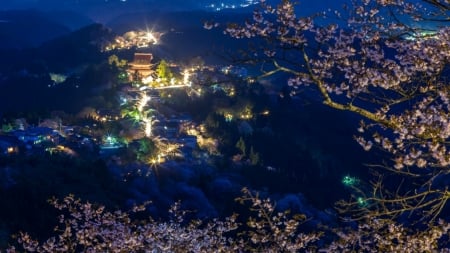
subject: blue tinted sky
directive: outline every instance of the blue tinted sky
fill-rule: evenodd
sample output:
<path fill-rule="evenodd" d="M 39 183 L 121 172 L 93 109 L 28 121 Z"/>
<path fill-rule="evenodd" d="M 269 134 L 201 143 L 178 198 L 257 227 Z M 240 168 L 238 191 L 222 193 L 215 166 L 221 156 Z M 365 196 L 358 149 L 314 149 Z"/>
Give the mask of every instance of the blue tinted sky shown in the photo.
<path fill-rule="evenodd" d="M 0 8 L 4 9 L 19 8 L 28 8 L 57 9 L 70 7 L 84 9 L 92 8 L 94 6 L 108 6 L 112 4 L 131 5 L 146 5 L 156 7 L 161 7 L 177 9 L 188 9 L 199 8 L 213 4 L 216 6 L 221 6 L 221 4 L 238 6 L 250 2 L 256 2 L 256 0 L 2 0 Z M 320 9 L 340 6 L 342 2 L 347 0 L 303 0 L 305 1 L 300 1 L 305 8 L 310 9 Z M 275 2 L 279 2 L 276 0 L 269 0 Z"/>
<path fill-rule="evenodd" d="M 211 10 L 221 6 L 234 6 L 237 8 L 248 5 L 250 3 L 256 4 L 257 0 L 0 0 L 0 10 L 15 9 L 26 9 L 57 10 L 71 10 L 82 13 L 88 16 L 92 19 L 98 22 L 106 22 L 112 18 L 128 12 L 145 11 L 158 9 L 175 11 L 196 9 Z M 334 9 L 339 8 L 344 2 L 350 0 L 300 0 L 300 8 L 303 14 L 308 14 L 327 9 L 329 8 Z M 266 0 L 271 3 L 278 3 L 282 0 Z M 253 10 L 252 5 L 246 10 Z M 210 7 L 214 4 L 214 8 Z"/>
<path fill-rule="evenodd" d="M 154 10 L 157 9 L 177 11 L 184 10 L 200 9 L 207 10 L 213 10 L 213 8 L 205 8 L 212 5 L 216 7 L 223 5 L 228 6 L 236 6 L 237 8 L 241 5 L 245 5 L 249 3 L 255 3 L 259 0 L 0 0 L 0 10 L 13 9 L 24 9 L 59 10 L 73 10 L 84 14 L 88 16 L 92 19 L 99 22 L 105 22 L 124 13 Z M 293 0 L 300 3 L 298 9 L 302 15 L 308 15 L 320 11 L 324 11 L 328 9 L 340 9 L 344 3 L 348 3 L 352 0 Z M 274 4 L 282 0 L 265 0 L 268 2 Z M 408 0 L 412 2 L 421 2 L 421 0 Z M 253 6 L 246 9 L 252 11 Z"/>

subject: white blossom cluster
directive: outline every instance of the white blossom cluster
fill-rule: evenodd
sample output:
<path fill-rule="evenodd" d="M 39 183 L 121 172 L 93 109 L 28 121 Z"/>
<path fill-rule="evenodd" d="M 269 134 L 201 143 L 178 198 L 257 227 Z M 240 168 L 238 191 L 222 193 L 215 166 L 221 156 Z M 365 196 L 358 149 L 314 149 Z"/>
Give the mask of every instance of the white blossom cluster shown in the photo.
<path fill-rule="evenodd" d="M 62 202 L 53 200 L 52 204 L 58 209 L 68 212 L 68 216 L 60 216 L 60 227 L 56 228 L 57 235 L 42 243 L 35 240 L 25 233 L 21 233 L 18 237 L 19 246 L 9 248 L 6 252 L 72 252 L 437 252 L 435 251 L 448 252 L 450 224 L 440 221 L 422 230 L 412 230 L 389 220 L 377 219 L 368 219 L 358 224 L 357 228 L 339 229 L 323 229 L 317 228 L 315 232 L 303 232 L 301 224 L 307 221 L 307 217 L 301 214 L 289 214 L 289 212 L 276 212 L 274 204 L 268 199 L 261 199 L 247 189 L 243 189 L 243 197 L 237 199 L 242 202 L 250 202 L 253 213 L 245 225 L 237 222 L 237 214 L 222 221 L 214 220 L 208 222 L 194 221 L 187 223 L 183 217 L 186 213 L 179 209 L 179 204 L 175 204 L 170 211 L 175 216 L 171 221 L 135 220 L 129 216 L 134 212 L 144 210 L 145 206 L 139 207 L 131 213 L 119 211 L 112 212 L 106 211 L 104 207 L 82 202 L 69 195 Z"/>
<path fill-rule="evenodd" d="M 326 99 L 345 94 L 347 104 L 360 102 L 358 106 L 373 112 L 371 120 L 387 125 L 398 134 L 397 143 L 406 138 L 420 138 L 423 131 L 431 132 L 442 129 L 439 135 L 441 143 L 447 139 L 448 100 L 449 94 L 448 83 L 440 79 L 443 72 L 450 61 L 450 27 L 439 28 L 433 36 L 424 36 L 409 40 L 398 38 L 400 34 L 409 33 L 411 28 L 397 21 L 386 20 L 382 6 L 396 7 L 400 14 L 411 14 L 418 11 L 418 7 L 402 0 L 390 1 L 375 1 L 365 0 L 354 6 L 354 14 L 347 21 L 348 27 L 340 28 L 336 23 L 324 27 L 314 26 L 312 18 L 296 18 L 293 4 L 289 1 L 284 1 L 275 8 L 262 4 L 264 11 L 259 10 L 255 11 L 252 22 L 246 22 L 245 26 L 230 25 L 225 32 L 236 38 L 269 37 L 278 41 L 280 46 L 287 45 L 305 52 L 304 61 L 299 60 L 301 66 L 292 70 L 296 75 L 288 82 L 292 86 L 316 84 L 325 93 Z M 414 108 L 422 114 L 422 119 L 418 120 L 409 110 L 392 112 L 391 108 L 405 100 L 415 103 Z M 383 148 L 396 154 L 396 148 L 402 149 L 403 145 L 390 145 L 386 140 Z M 358 140 L 367 151 L 375 141 L 364 141 L 361 136 Z M 277 49 L 265 49 L 265 54 L 271 58 L 275 57 Z M 412 122 L 423 122 L 407 133 L 404 127 L 413 128 Z M 313 44 L 318 53 L 309 53 L 307 46 Z M 305 33 L 314 34 L 314 41 L 307 41 Z M 274 15 L 277 21 L 269 21 L 275 19 L 265 18 L 269 14 Z M 444 160 L 441 156 L 440 165 L 447 166 Z M 425 97 L 422 101 L 414 100 L 418 96 Z M 387 56 L 389 50 L 395 56 L 391 57 Z M 432 101 L 436 106 L 427 105 Z M 398 39 L 390 39 L 396 35 Z M 428 119 L 426 124 L 424 117 Z M 418 156 L 413 152 L 412 156 Z"/>
<path fill-rule="evenodd" d="M 389 220 L 373 219 L 363 223 L 359 224 L 357 229 L 348 231 L 337 231 L 338 239 L 330 244 L 328 248 L 320 250 L 320 252 L 403 252 L 407 253 L 422 252 L 438 252 L 437 249 L 441 252 L 448 252 L 449 248 L 438 248 L 438 240 L 449 234 L 450 229 L 450 225 L 440 220 L 437 225 L 423 231 L 415 231 L 394 223 Z"/>
<path fill-rule="evenodd" d="M 25 233 L 21 233 L 18 240 L 25 251 L 30 252 L 157 252 L 229 252 L 236 251 L 238 243 L 223 234 L 236 229 L 237 224 L 234 216 L 228 218 L 224 221 L 214 220 L 206 224 L 199 221 L 184 225 L 182 216 L 184 213 L 179 210 L 179 205 L 174 205 L 170 211 L 174 214 L 174 219 L 167 222 L 159 222 L 151 219 L 147 221 L 131 220 L 130 213 L 119 211 L 112 212 L 106 211 L 103 206 L 98 206 L 88 203 L 83 203 L 72 196 L 68 196 L 61 202 L 53 199 L 52 204 L 58 209 L 69 212 L 68 216 L 62 215 L 58 218 L 61 226 L 56 229 L 58 236 L 53 237 L 42 243 L 38 242 Z M 142 211 L 146 207 L 142 206 L 132 212 Z M 16 252 L 16 248 L 11 248 L 8 252 Z"/>
<path fill-rule="evenodd" d="M 261 10 L 256 10 L 252 21 L 248 21 L 243 25 L 232 24 L 226 29 L 226 33 L 235 38 L 258 38 L 266 41 L 264 52 L 268 59 L 261 60 L 267 67 L 267 61 L 273 60 L 273 70 L 266 73 L 286 72 L 292 75 L 288 82 L 289 86 L 296 88 L 306 85 L 315 87 L 321 96 L 324 104 L 336 109 L 354 112 L 363 118 L 355 140 L 367 151 L 375 147 L 389 153 L 389 160 L 384 167 L 403 175 L 413 175 L 421 180 L 417 185 L 419 190 L 431 185 L 438 175 L 447 175 L 450 171 L 450 87 L 448 81 L 450 69 L 450 28 L 447 24 L 450 8 L 448 1 L 422 1 L 422 5 L 418 1 L 398 0 L 354 0 L 347 13 L 333 12 L 335 20 L 329 17 L 330 13 L 320 13 L 321 17 L 329 21 L 326 25 L 317 23 L 313 17 L 297 17 L 293 1 L 283 1 L 276 7 L 272 7 L 262 1 Z M 440 19 L 444 21 L 435 26 L 431 32 L 421 27 L 422 22 Z M 428 189 L 433 192 L 440 191 L 437 196 L 447 196 L 447 189 Z M 405 190 L 408 199 L 415 199 L 413 190 Z M 417 207 L 426 208 L 425 204 L 417 204 Z M 394 196 L 401 202 L 401 196 Z M 412 204 L 407 210 L 414 209 Z M 300 2 L 300 7 L 307 2 Z"/>

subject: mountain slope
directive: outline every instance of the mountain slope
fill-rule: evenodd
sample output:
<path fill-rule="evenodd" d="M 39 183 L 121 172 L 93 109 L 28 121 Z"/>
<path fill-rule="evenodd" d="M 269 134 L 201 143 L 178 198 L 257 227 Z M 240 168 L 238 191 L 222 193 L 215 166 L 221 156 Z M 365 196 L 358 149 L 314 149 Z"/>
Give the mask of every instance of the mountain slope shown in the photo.
<path fill-rule="evenodd" d="M 4 11 L 0 12 L 0 39 L 0 48 L 19 48 L 34 47 L 39 45 L 45 41 L 61 36 L 70 32 L 69 28 L 54 21 L 46 17 L 44 13 L 32 10 L 23 10 L 19 11 Z"/>

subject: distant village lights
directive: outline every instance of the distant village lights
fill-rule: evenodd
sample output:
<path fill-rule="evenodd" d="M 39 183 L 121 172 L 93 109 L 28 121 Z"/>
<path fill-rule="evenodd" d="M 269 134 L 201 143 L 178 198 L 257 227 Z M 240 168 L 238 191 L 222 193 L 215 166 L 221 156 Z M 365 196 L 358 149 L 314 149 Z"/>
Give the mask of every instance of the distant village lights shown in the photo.
<path fill-rule="evenodd" d="M 248 6 L 257 4 L 261 1 L 259 0 L 243 0 L 245 1 L 241 1 L 241 3 L 237 5 L 235 4 L 226 4 L 222 2 L 223 3 L 217 4 L 211 4 L 206 6 L 206 8 L 212 9 L 216 11 L 220 11 L 226 9 L 234 9 L 239 7 L 242 8 L 248 7 Z"/>
<path fill-rule="evenodd" d="M 153 124 L 155 120 L 153 120 L 154 116 L 149 116 L 151 117 L 145 117 L 143 118 L 144 126 L 144 132 L 146 137 L 152 137 L 152 132 Z M 158 121 L 157 119 L 156 121 Z"/>
<path fill-rule="evenodd" d="M 347 175 L 343 177 L 342 182 L 345 186 L 352 187 L 358 184 L 359 183 L 359 179 L 358 178 Z"/>
<path fill-rule="evenodd" d="M 141 98 L 138 103 L 138 111 L 141 112 L 142 112 L 144 108 L 150 100 L 150 97 L 144 92 L 143 91 Z"/>
<path fill-rule="evenodd" d="M 154 80 L 152 76 L 148 76 L 143 78 L 142 79 L 142 83 L 146 85 L 151 84 Z"/>
<path fill-rule="evenodd" d="M 183 73 L 183 81 L 185 85 L 189 85 L 191 84 L 190 81 L 190 73 L 188 69 L 185 69 Z"/>
<path fill-rule="evenodd" d="M 145 136 L 147 137 L 151 137 L 152 133 L 152 123 L 150 118 L 146 118 L 144 119 L 145 127 Z"/>
<path fill-rule="evenodd" d="M 143 48 L 147 48 L 153 45 L 160 44 L 160 39 L 163 33 L 158 32 L 154 31 L 150 31 L 129 31 L 120 36 L 117 36 L 113 42 L 103 48 L 107 51 L 118 49 L 129 49 L 134 47 Z"/>
<path fill-rule="evenodd" d="M 153 45 L 154 43 L 155 45 L 159 43 L 159 41 L 154 35 L 151 31 L 147 31 L 146 34 L 146 39 L 149 41 L 153 41 Z"/>

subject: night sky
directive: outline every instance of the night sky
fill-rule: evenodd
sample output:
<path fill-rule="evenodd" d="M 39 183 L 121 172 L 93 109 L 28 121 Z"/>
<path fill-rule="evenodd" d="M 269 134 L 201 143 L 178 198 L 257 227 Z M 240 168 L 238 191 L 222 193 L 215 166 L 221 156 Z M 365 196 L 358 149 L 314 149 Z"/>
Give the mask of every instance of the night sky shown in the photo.
<path fill-rule="evenodd" d="M 119 5 L 123 10 L 138 9 L 154 9 L 177 10 L 185 10 L 200 9 L 213 10 L 218 7 L 223 6 L 234 6 L 237 8 L 244 7 L 256 3 L 256 0 L 170 0 L 93 0 L 3 0 L 0 9 L 23 9 L 32 8 L 48 10 L 63 9 L 69 9 L 89 12 L 102 10 L 104 13 L 104 8 L 115 8 Z M 333 9 L 342 5 L 342 3 L 347 2 L 347 0 L 317 0 L 315 1 L 300 1 L 300 3 L 306 3 L 308 4 L 303 4 L 301 9 L 307 12 L 317 10 L 324 10 L 331 7 Z M 275 0 L 271 0 L 267 1 L 277 3 Z"/>
<path fill-rule="evenodd" d="M 86 16 L 95 22 L 106 24 L 118 17 L 131 13 L 141 12 L 162 11 L 166 12 L 199 10 L 216 12 L 225 10 L 242 11 L 248 12 L 252 11 L 257 4 L 258 0 L 2 0 L 0 6 L 0 11 L 4 10 L 23 9 L 30 9 L 44 11 L 69 11 Z M 315 1 L 301 1 L 298 10 L 301 15 L 309 15 L 321 11 L 325 11 L 328 9 L 339 9 L 343 4 L 350 0 L 317 0 Z M 268 0 L 267 2 L 276 5 L 279 1 L 277 0 Z"/>

